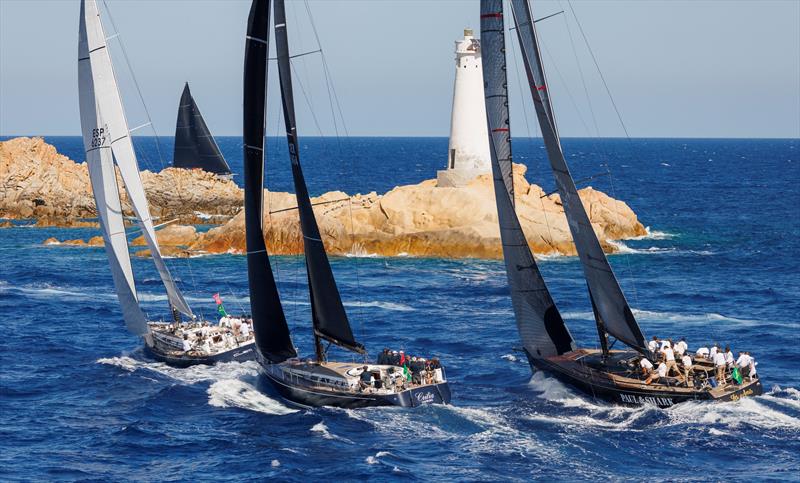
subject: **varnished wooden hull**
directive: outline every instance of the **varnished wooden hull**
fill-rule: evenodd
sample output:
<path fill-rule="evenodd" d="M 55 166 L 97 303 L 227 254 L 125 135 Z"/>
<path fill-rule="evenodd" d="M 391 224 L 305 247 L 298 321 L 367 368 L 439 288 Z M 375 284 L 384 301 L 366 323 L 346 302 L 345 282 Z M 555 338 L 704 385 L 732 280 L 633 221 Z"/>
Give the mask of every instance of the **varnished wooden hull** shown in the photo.
<path fill-rule="evenodd" d="M 581 357 L 593 355 L 600 351 L 578 349 L 578 350 L 559 356 L 548 358 L 533 358 L 528 354 L 529 362 L 533 370 L 540 370 L 566 384 L 579 390 L 594 399 L 629 406 L 652 405 L 663 408 L 687 401 L 735 401 L 745 397 L 756 396 L 764 393 L 760 380 L 748 381 L 736 386 L 731 385 L 713 390 L 689 388 L 680 386 L 647 385 L 642 382 L 636 383 L 622 380 L 609 373 L 581 364 Z"/>

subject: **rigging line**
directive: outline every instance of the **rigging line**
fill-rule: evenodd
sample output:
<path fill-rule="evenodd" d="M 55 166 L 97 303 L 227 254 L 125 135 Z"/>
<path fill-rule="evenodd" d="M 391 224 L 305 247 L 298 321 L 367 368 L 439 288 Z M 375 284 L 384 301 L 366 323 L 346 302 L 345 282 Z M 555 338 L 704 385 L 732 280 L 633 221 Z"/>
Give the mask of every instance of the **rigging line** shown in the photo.
<path fill-rule="evenodd" d="M 588 41 L 588 39 L 584 31 L 573 7 L 571 0 L 566 0 L 570 9 L 589 52 L 611 102 L 620 123 L 628 139 L 630 140 L 630 136 L 622 118 L 621 114 L 614 100 L 610 90 L 594 53 Z"/>
<path fill-rule="evenodd" d="M 304 4 L 321 56 L 331 112 L 338 147 L 340 152 L 340 156 L 344 155 L 340 138 L 340 133 L 333 106 L 334 102 L 338 111 L 345 137 L 349 139 L 349 133 L 332 77 L 316 26 L 308 0 L 304 0 Z M 362 287 L 360 282 L 359 267 L 360 262 L 357 256 L 355 262 L 356 294 L 358 299 L 363 301 Z M 348 205 L 349 215 L 351 224 L 350 228 L 351 247 L 355 245 L 354 221 L 352 210 L 352 201 Z M 363 339 L 364 334 L 363 321 L 363 307 L 359 306 L 356 310 L 358 314 L 360 335 Z M 354 159 L 353 152 L 346 158 L 350 160 L 350 171 L 354 173 Z"/>
<path fill-rule="evenodd" d="M 629 133 L 616 104 L 594 53 L 570 0 L 566 0 L 572 14 L 574 18 L 597 71 L 622 128 L 625 133 L 629 148 L 633 149 L 633 144 Z M 640 304 L 630 259 L 626 254 L 622 254 L 628 269 L 628 275 L 631 279 L 631 285 L 633 292 L 635 302 L 638 306 Z M 608 172 L 609 182 L 613 198 L 619 201 L 615 188 L 610 167 L 610 157 L 607 157 L 605 165 L 606 171 Z M 617 224 L 619 227 L 619 214 L 617 209 L 613 209 Z M 594 114 L 589 100 L 589 105 L 594 121 Z M 573 43 L 573 51 L 577 59 L 577 54 Z M 582 70 L 579 69 L 583 80 Z M 570 32 L 570 38 L 572 42 L 572 37 Z M 599 129 L 597 129 L 598 135 L 599 138 Z"/>

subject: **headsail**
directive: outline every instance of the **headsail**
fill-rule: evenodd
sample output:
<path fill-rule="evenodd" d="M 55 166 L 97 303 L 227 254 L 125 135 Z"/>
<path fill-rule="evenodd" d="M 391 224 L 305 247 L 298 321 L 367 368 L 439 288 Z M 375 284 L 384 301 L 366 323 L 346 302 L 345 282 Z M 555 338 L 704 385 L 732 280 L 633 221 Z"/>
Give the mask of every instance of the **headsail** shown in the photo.
<path fill-rule="evenodd" d="M 191 93 L 187 82 L 184 88 L 179 104 L 176 125 L 173 163 L 173 167 L 189 169 L 198 168 L 213 173 L 226 175 L 232 173 L 214 138 L 210 132 Z"/>
<path fill-rule="evenodd" d="M 483 73 L 486 108 L 489 131 L 491 159 L 495 193 L 503 252 L 517 325 L 525 348 L 531 356 L 541 358 L 561 354 L 574 349 L 573 340 L 547 288 L 533 256 L 514 209 L 513 192 L 512 159 L 507 88 L 503 8 L 503 0 L 482 0 L 481 5 L 481 40 L 483 55 Z"/>
<path fill-rule="evenodd" d="M 552 109 L 531 10 L 528 0 L 512 0 L 514 18 L 532 96 L 547 153 L 575 245 L 582 264 L 602 344 L 607 351 L 605 333 L 609 334 L 640 352 L 648 353 L 645 338 L 631 310 L 602 248 L 583 205 L 563 154 Z"/>
<path fill-rule="evenodd" d="M 81 3 L 79 26 L 78 61 L 78 72 L 81 124 L 87 164 L 101 229 L 115 287 L 126 325 L 129 331 L 137 335 L 145 335 L 148 331 L 146 317 L 139 307 L 125 232 L 115 170 L 106 128 L 99 113 L 96 102 L 88 46 L 84 4 Z"/>
<path fill-rule="evenodd" d="M 267 252 L 263 232 L 263 195 L 265 115 L 269 28 L 270 0 L 253 0 L 248 20 L 244 69 L 243 129 L 244 151 L 244 193 L 247 259 L 250 300 L 257 349 L 260 354 L 272 362 L 281 362 L 297 355 L 292 342 Z"/>
<path fill-rule="evenodd" d="M 109 145 L 113 154 L 132 206 L 161 279 L 166 289 L 169 300 L 173 307 L 189 316 L 194 316 L 176 285 L 166 265 L 162 259 L 150 213 L 137 162 L 115 77 L 96 0 L 85 0 L 84 13 L 87 35 L 87 43 L 96 98 L 99 111 L 102 115 Z"/>
<path fill-rule="evenodd" d="M 275 0 L 274 6 L 277 55 L 284 116 L 286 127 L 288 144 L 304 246 L 312 309 L 312 314 L 315 334 L 347 349 L 358 352 L 364 352 L 363 346 L 355 340 L 335 281 L 314 214 L 300 163 L 296 125 L 286 24 L 284 0 Z"/>

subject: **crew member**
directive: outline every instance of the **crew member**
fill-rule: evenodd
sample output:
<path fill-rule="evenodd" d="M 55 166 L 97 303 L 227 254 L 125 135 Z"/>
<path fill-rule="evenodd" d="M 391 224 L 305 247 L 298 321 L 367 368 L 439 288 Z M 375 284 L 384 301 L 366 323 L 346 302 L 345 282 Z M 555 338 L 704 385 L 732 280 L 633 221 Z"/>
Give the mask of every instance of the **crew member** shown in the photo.
<path fill-rule="evenodd" d="M 734 355 L 730 348 L 730 346 L 726 346 L 725 352 L 725 356 L 726 364 L 730 370 L 730 368 L 732 368 L 735 363 L 735 360 Z"/>
<path fill-rule="evenodd" d="M 183 349 L 186 353 L 187 352 L 190 350 L 191 350 L 191 345 L 188 339 L 188 334 L 184 334 L 183 337 L 183 343 L 182 341 Z"/>
<path fill-rule="evenodd" d="M 245 340 L 249 338 L 250 336 L 250 326 L 248 322 L 246 321 L 242 321 L 240 327 L 241 331 L 241 335 Z"/>
<path fill-rule="evenodd" d="M 361 375 L 360 376 L 359 384 L 362 390 L 367 388 L 373 386 L 374 382 L 374 378 L 372 374 L 368 369 L 368 366 L 363 366 Z"/>
<path fill-rule="evenodd" d="M 648 343 L 648 347 L 651 352 L 655 353 L 657 349 L 659 349 L 660 345 L 657 336 L 653 336 L 653 339 Z"/>
<path fill-rule="evenodd" d="M 701 357 L 705 359 L 709 359 L 710 350 L 706 347 L 702 347 L 696 350 L 696 357 Z"/>
<path fill-rule="evenodd" d="M 684 354 L 681 359 L 684 371 L 685 382 L 688 387 L 693 387 L 693 380 L 691 376 L 693 372 L 692 363 L 692 359 L 690 355 Z"/>
<path fill-rule="evenodd" d="M 713 361 L 716 368 L 717 374 L 717 381 L 719 385 L 724 386 L 726 383 L 725 377 L 726 367 L 726 362 L 725 355 L 721 351 L 717 351 L 714 357 Z"/>
<path fill-rule="evenodd" d="M 681 337 L 680 341 L 676 344 L 681 348 L 680 352 L 682 356 L 688 349 L 688 345 L 686 341 L 685 342 L 685 337 Z"/>
<path fill-rule="evenodd" d="M 658 383 L 664 383 L 664 380 L 667 376 L 668 370 L 666 364 L 662 361 L 659 365 L 657 371 L 652 372 L 649 377 L 645 380 L 645 384 L 651 384 L 654 379 L 658 379 Z"/>
<path fill-rule="evenodd" d="M 663 347 L 661 351 L 664 356 L 664 361 L 666 364 L 668 372 L 671 376 L 673 369 L 679 375 L 680 373 L 677 367 L 675 356 L 674 352 L 670 345 L 666 345 L 668 346 Z"/>
<path fill-rule="evenodd" d="M 743 376 L 749 376 L 750 356 L 745 352 L 740 352 L 739 358 L 736 360 L 736 364 L 739 368 L 739 369 Z"/>
<path fill-rule="evenodd" d="M 642 374 L 645 376 L 649 376 L 652 372 L 654 366 L 647 358 L 643 357 L 640 360 L 639 364 L 642 370 Z"/>

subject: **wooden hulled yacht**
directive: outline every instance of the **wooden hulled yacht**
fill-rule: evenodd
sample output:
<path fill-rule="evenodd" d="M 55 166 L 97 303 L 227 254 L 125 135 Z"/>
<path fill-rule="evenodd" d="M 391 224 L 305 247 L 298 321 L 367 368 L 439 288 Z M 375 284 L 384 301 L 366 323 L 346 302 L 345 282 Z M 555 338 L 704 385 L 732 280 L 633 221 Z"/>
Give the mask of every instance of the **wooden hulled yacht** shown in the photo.
<path fill-rule="evenodd" d="M 759 379 L 744 378 L 738 385 L 715 380 L 712 363 L 702 358 L 692 360 L 694 378 L 690 383 L 679 377 L 647 378 L 640 369 L 639 363 L 643 357 L 656 362 L 658 356 L 651 351 L 599 242 L 579 195 L 562 150 L 539 49 L 535 24 L 529 0 L 511 0 L 512 11 L 508 16 L 503 10 L 503 0 L 481 0 L 481 42 L 492 169 L 504 259 L 516 322 L 531 369 L 543 371 L 595 398 L 626 405 L 652 404 L 663 408 L 687 400 L 734 400 L 763 393 Z M 576 345 L 541 275 L 515 211 L 505 52 L 505 20 L 507 16 L 512 18 L 523 59 L 531 95 L 547 154 L 583 271 L 600 341 L 600 349 L 579 349 Z M 629 346 L 627 350 L 610 350 L 616 342 Z"/>
<path fill-rule="evenodd" d="M 402 377 L 403 368 L 394 365 L 328 361 L 327 350 L 332 345 L 366 356 L 365 347 L 355 339 L 334 278 L 312 207 L 300 162 L 293 96 L 284 0 L 274 0 L 274 20 L 278 69 L 284 119 L 303 241 L 310 299 L 315 354 L 313 358 L 303 359 L 297 357 L 270 264 L 263 234 L 263 196 L 265 113 L 269 36 L 270 0 L 253 0 L 248 21 L 244 73 L 244 178 L 247 255 L 250 299 L 256 342 L 257 359 L 263 373 L 282 396 L 293 403 L 309 406 L 333 406 L 349 408 L 386 405 L 411 406 L 434 403 L 447 404 L 450 400 L 450 390 L 443 371 L 423 375 L 415 381 Z"/>

